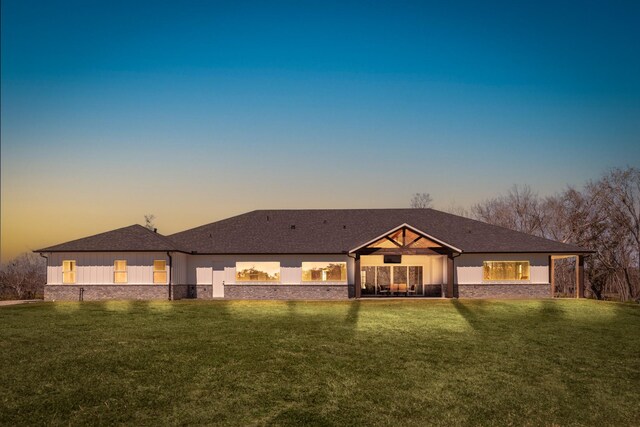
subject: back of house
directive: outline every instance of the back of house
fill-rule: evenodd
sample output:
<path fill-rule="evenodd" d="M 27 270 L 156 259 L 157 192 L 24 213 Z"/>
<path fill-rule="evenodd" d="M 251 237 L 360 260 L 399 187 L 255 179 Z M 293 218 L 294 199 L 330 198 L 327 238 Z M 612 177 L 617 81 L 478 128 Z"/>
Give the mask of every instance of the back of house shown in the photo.
<path fill-rule="evenodd" d="M 576 256 L 576 297 L 582 297 L 584 290 L 584 258 L 590 251 L 580 247 L 537 237 L 432 209 L 342 209 L 338 210 L 257 210 L 167 236 L 139 225 L 134 225 L 37 250 L 47 258 L 46 300 L 171 299 L 338 299 L 361 298 L 512 298 L 544 298 L 553 296 L 553 259 Z"/>

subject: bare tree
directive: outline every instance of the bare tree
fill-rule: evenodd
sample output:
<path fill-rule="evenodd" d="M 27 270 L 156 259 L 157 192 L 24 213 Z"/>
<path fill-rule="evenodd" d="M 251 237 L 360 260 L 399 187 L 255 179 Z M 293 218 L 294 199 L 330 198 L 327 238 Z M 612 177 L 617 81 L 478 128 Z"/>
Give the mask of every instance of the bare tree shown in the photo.
<path fill-rule="evenodd" d="M 455 215 L 464 217 L 469 218 L 471 218 L 471 212 L 466 208 L 464 206 L 458 205 L 454 202 L 451 202 L 448 206 L 442 209 L 442 211 Z"/>
<path fill-rule="evenodd" d="M 153 231 L 155 231 L 156 227 L 155 226 L 155 218 L 156 218 L 154 214 L 146 214 L 144 215 L 145 223 L 145 227 L 150 230 Z"/>
<path fill-rule="evenodd" d="M 521 187 L 514 185 L 505 196 L 500 196 L 472 206 L 471 211 L 472 215 L 477 219 L 486 222 L 530 234 L 543 235 L 544 212 L 541 201 L 538 195 L 532 191 L 530 187 L 526 185 Z"/>
<path fill-rule="evenodd" d="M 433 200 L 429 193 L 415 193 L 412 198 L 410 204 L 410 208 L 428 208 L 432 207 Z"/>
<path fill-rule="evenodd" d="M 603 248 L 602 243 L 607 236 L 605 219 L 597 201 L 597 187 L 587 186 L 582 192 L 570 187 L 558 195 L 546 198 L 543 204 L 545 219 L 543 226 L 543 236 L 564 243 L 572 243 L 587 248 Z M 597 257 L 590 257 L 585 270 L 587 291 L 598 299 L 603 299 L 607 274 L 599 265 Z M 574 294 L 575 278 L 574 272 L 575 264 L 573 260 L 557 260 L 555 264 L 556 269 L 556 287 L 561 294 Z"/>
<path fill-rule="evenodd" d="M 604 228 L 603 236 L 599 241 L 596 249 L 596 258 L 601 264 L 601 268 L 607 272 L 606 285 L 617 292 L 617 297 L 622 300 L 640 300 L 640 170 L 633 168 L 614 169 L 595 183 L 590 183 L 588 187 L 595 193 L 594 197 L 602 213 Z"/>
<path fill-rule="evenodd" d="M 640 172 L 637 168 L 613 169 L 597 181 L 589 182 L 581 191 L 570 187 L 556 195 L 542 199 L 528 187 L 514 187 L 505 195 L 472 206 L 472 214 L 475 218 L 489 223 L 567 243 L 573 243 L 595 251 L 586 264 L 587 289 L 596 299 L 611 298 L 622 300 L 640 300 Z M 575 266 L 571 260 L 556 262 L 556 283 L 561 292 L 570 293 L 575 283 L 575 276 L 572 272 Z"/>
<path fill-rule="evenodd" d="M 24 253 L 15 258 L 4 265 L 0 269 L 0 299 L 30 299 L 42 297 L 46 278 L 45 259 L 36 254 L 30 253 Z"/>
<path fill-rule="evenodd" d="M 635 266 L 640 268 L 640 170 L 636 168 L 629 168 L 625 169 L 614 169 L 600 181 L 603 188 L 601 195 L 607 208 L 606 212 L 608 216 L 614 224 L 622 229 L 627 236 L 630 247 L 631 256 L 635 257 Z"/>

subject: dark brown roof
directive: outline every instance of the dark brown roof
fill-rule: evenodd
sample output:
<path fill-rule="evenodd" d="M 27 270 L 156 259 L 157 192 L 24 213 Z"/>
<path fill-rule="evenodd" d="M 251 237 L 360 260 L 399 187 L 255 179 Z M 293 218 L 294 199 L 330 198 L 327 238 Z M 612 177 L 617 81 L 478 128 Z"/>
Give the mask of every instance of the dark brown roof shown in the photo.
<path fill-rule="evenodd" d="M 101 251 L 105 252 L 120 251 L 171 251 L 176 250 L 176 245 L 171 242 L 168 238 L 137 224 L 126 227 L 56 245 L 34 251 L 35 252 L 78 252 L 93 251 L 97 252 Z"/>
<path fill-rule="evenodd" d="M 464 252 L 478 253 L 491 252 L 585 253 L 589 250 L 573 245 L 561 243 L 431 209 L 346 209 L 342 210 L 257 210 L 168 236 L 182 251 L 212 254 L 264 254 L 273 253 L 282 254 L 305 253 L 342 253 L 355 248 L 388 231 L 405 223 Z"/>

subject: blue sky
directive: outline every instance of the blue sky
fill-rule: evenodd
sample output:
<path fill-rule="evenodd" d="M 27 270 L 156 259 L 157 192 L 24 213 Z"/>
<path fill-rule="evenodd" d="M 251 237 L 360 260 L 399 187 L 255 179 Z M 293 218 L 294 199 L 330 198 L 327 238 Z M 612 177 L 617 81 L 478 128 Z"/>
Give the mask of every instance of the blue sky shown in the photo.
<path fill-rule="evenodd" d="M 406 206 L 413 192 L 431 192 L 437 206 L 468 205 L 503 192 L 513 184 L 528 184 L 544 195 L 596 178 L 611 167 L 640 166 L 640 3 L 636 2 L 405 2 L 91 2 L 41 2 L 10 0 L 2 2 L 2 258 L 39 246 L 141 221 L 143 213 L 155 212 L 161 232 L 172 232 L 255 208 L 368 207 Z M 39 225 L 44 211 L 51 222 Z M 52 230 L 49 223 L 65 224 Z"/>

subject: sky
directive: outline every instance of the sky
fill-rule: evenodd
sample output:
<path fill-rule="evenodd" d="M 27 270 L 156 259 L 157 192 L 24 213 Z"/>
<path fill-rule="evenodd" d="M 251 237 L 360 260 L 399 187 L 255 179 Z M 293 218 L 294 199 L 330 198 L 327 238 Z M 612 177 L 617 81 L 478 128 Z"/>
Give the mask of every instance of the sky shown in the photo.
<path fill-rule="evenodd" d="M 553 194 L 570 185 L 579 186 L 615 167 L 640 166 L 640 1 L 477 2 L 473 1 L 368 2 L 76 1 L 2 0 L 1 16 L 1 261 L 7 261 L 19 253 L 144 221 L 144 214 L 153 212 L 160 233 L 169 234 L 254 209 L 408 207 L 413 192 L 430 192 L 436 207 L 468 206 L 503 193 L 514 184 L 527 184 L 542 195 Z"/>

